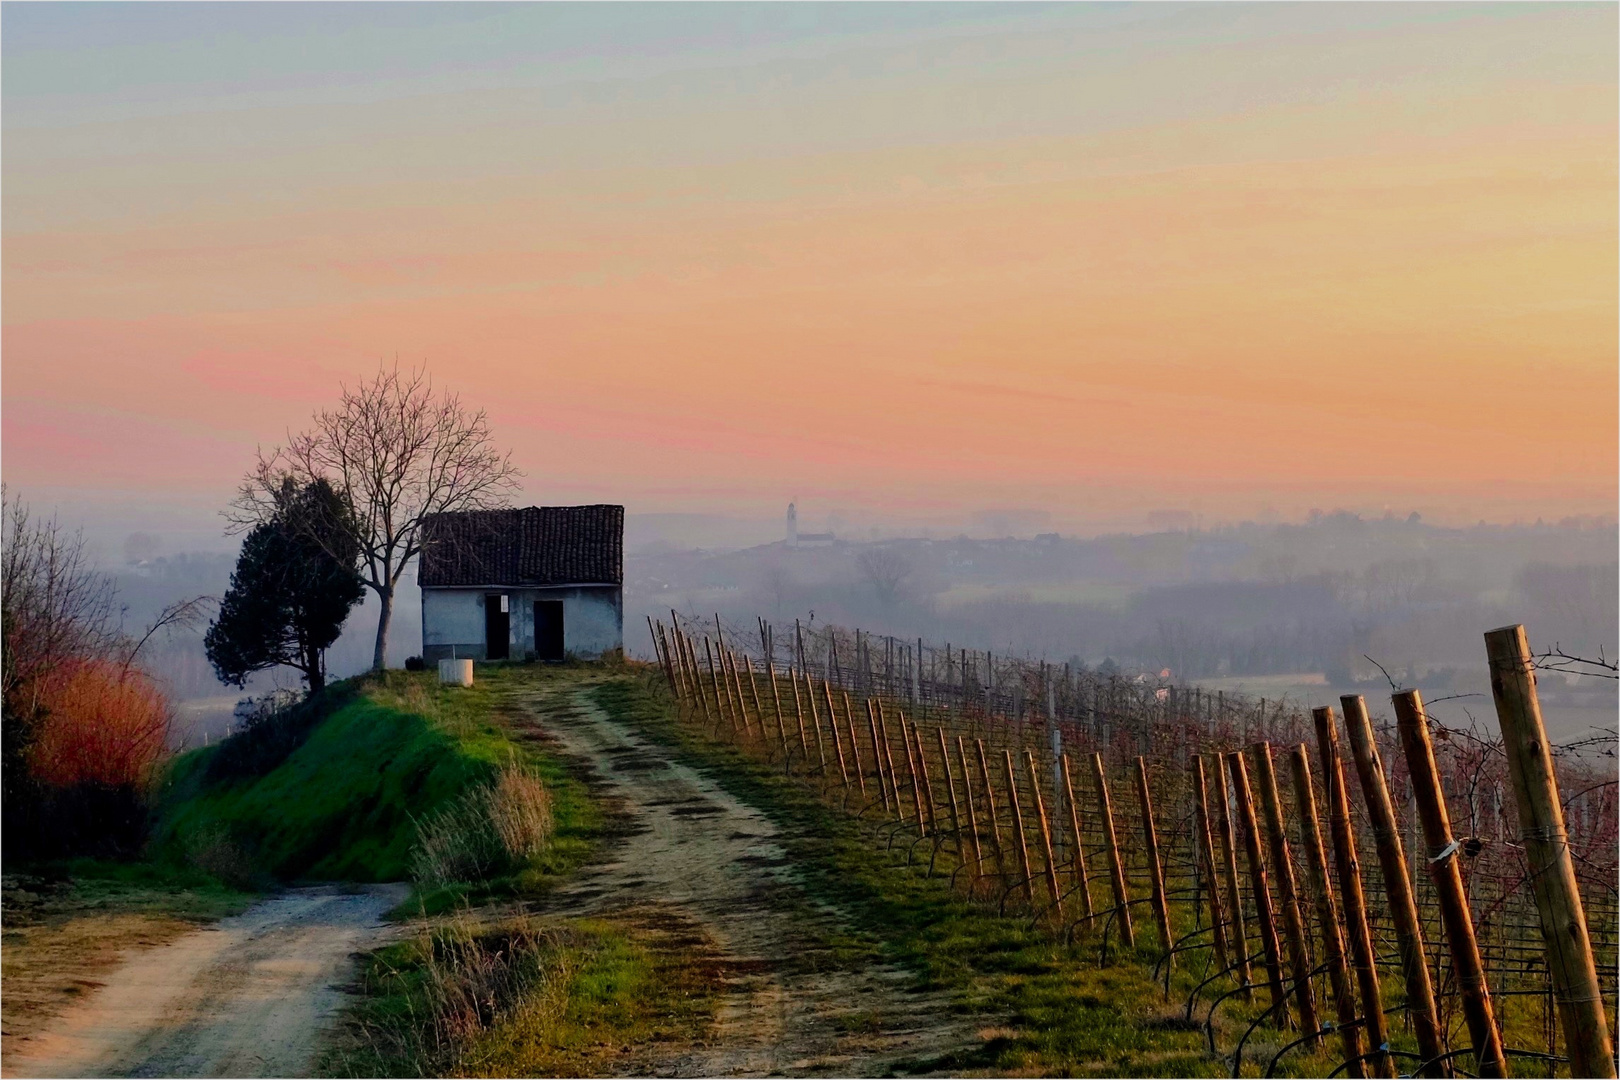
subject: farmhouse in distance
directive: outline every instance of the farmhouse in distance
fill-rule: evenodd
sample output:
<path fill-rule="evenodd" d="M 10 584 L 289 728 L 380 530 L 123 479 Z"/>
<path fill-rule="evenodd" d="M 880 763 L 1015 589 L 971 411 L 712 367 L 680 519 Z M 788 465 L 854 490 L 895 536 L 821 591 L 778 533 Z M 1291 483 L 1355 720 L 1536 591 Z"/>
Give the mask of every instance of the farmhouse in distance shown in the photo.
<path fill-rule="evenodd" d="M 438 514 L 424 521 L 424 545 L 418 577 L 422 595 L 423 659 L 429 663 L 448 658 L 539 660 L 596 659 L 623 647 L 623 506 L 598 504 L 566 507 L 534 507 Z"/>

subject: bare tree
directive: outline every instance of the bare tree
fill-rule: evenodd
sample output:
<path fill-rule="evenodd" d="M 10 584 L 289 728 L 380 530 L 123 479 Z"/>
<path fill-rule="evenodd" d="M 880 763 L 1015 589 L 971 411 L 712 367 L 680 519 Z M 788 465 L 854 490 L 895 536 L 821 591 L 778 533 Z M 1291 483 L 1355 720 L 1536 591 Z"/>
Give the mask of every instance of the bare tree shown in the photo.
<path fill-rule="evenodd" d="M 352 389 L 344 386 L 337 408 L 316 413 L 313 429 L 258 457 L 227 517 L 243 530 L 273 517 L 285 478 L 291 476 L 299 488 L 325 478 L 346 500 L 362 549 L 362 578 L 381 603 L 372 669 L 383 669 L 396 589 L 407 565 L 423 551 L 423 520 L 434 514 L 507 506 L 520 474 L 506 454 L 493 447 L 485 410 L 468 411 L 454 393 L 435 392 L 424 368 L 403 374 L 397 367 L 380 369 L 375 378 Z"/>
<path fill-rule="evenodd" d="M 890 605 L 896 600 L 901 586 L 913 569 L 909 561 L 902 553 L 890 549 L 873 547 L 862 550 L 857 559 L 857 564 L 863 575 L 872 586 L 880 602 L 885 605 Z"/>
<path fill-rule="evenodd" d="M 37 694 L 42 674 L 69 657 L 106 654 L 117 646 L 119 637 L 113 623 L 115 592 L 111 579 L 93 569 L 81 532 L 68 533 L 55 519 L 36 519 L 20 499 L 5 491 L 0 497 L 3 508 L 3 533 L 0 537 L 0 621 L 3 625 L 3 655 L 0 659 L 0 674 L 7 717 L 20 720 L 32 717 L 38 706 Z"/>

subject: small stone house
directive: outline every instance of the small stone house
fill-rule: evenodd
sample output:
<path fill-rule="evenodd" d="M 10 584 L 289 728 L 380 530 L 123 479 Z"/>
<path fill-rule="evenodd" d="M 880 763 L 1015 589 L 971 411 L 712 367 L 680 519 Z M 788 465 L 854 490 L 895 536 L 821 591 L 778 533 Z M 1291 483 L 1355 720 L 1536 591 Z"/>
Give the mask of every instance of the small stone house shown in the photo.
<path fill-rule="evenodd" d="M 430 664 L 445 658 L 537 660 L 596 659 L 623 646 L 623 507 L 616 504 L 475 511 L 434 515 L 424 521 L 424 547 L 417 576 L 422 596 L 423 658 Z"/>

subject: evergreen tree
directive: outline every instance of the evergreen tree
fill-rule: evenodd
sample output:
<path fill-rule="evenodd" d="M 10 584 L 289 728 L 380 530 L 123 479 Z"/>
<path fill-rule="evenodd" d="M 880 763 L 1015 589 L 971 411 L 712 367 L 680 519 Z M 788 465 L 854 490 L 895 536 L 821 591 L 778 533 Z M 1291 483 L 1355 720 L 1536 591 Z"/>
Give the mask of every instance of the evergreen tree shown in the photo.
<path fill-rule="evenodd" d="M 358 571 L 362 548 L 343 499 L 325 479 L 300 487 L 289 477 L 278 487 L 273 515 L 247 532 L 231 583 L 204 641 L 207 655 L 221 681 L 242 687 L 251 673 L 279 665 L 300 670 L 312 694 L 325 686 L 324 651 L 339 635 L 350 609 L 362 600 L 364 587 Z"/>

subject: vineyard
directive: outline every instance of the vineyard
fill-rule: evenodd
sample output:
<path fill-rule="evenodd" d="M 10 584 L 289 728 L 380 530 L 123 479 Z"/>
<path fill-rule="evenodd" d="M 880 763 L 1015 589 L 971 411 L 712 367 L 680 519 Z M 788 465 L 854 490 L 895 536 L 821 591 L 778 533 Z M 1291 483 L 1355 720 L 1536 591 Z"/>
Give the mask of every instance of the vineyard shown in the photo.
<path fill-rule="evenodd" d="M 1132 956 L 1150 965 L 1182 1023 L 1197 1027 L 1234 1076 L 1315 1073 L 1337 1076 L 1615 1076 L 1612 1042 L 1620 923 L 1615 735 L 1549 745 L 1535 693 L 1535 667 L 1586 661 L 1532 655 L 1521 627 L 1485 635 L 1500 733 L 1439 723 L 1419 692 L 1392 687 L 1393 724 L 1374 718 L 1360 695 L 1312 709 L 1181 686 L 1140 674 L 1102 673 L 825 627 L 731 626 L 672 613 L 671 625 L 648 620 L 663 675 L 686 721 L 801 780 L 903 865 L 947 880 L 965 898 L 1089 948 L 1101 966 Z"/>

